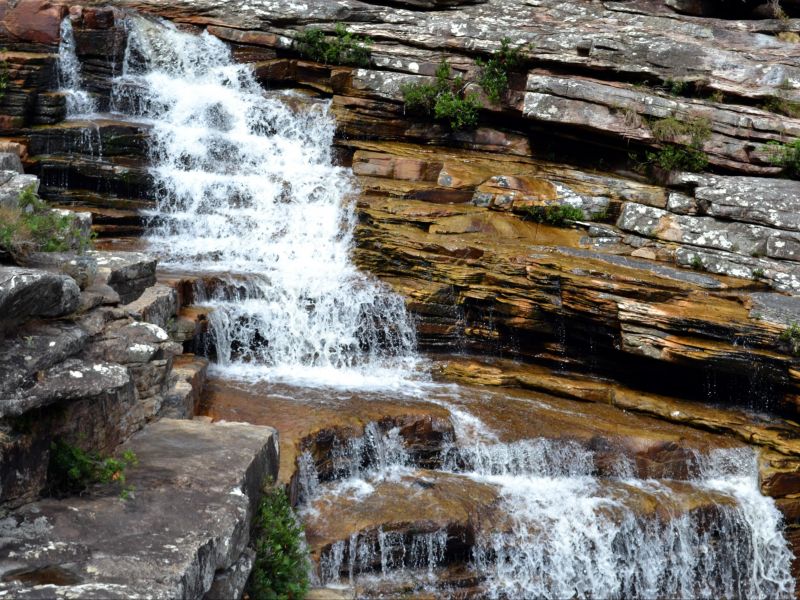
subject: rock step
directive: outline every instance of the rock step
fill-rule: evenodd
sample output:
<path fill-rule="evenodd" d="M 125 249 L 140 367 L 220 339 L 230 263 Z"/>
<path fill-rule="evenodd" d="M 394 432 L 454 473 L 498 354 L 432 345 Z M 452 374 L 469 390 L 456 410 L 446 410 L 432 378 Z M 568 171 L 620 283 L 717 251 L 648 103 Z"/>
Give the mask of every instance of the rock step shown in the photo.
<path fill-rule="evenodd" d="M 0 592 L 20 599 L 59 596 L 74 598 L 203 598 L 211 587 L 215 574 L 226 570 L 239 560 L 249 543 L 250 520 L 264 480 L 277 475 L 278 458 L 277 435 L 274 429 L 240 423 L 215 423 L 165 419 L 147 426 L 120 449 L 135 452 L 139 465 L 128 469 L 126 482 L 133 487 L 132 498 L 122 501 L 115 487 L 93 489 L 89 496 L 60 499 L 44 499 L 12 513 L 2 523 L 3 536 L 0 546 L 3 573 Z M 53 571 L 62 574 L 60 583 L 51 581 Z"/>
<path fill-rule="evenodd" d="M 131 252 L 119 251 L 115 252 L 89 251 L 87 255 L 95 259 L 97 263 L 99 280 L 113 288 L 120 296 L 122 303 L 129 304 L 141 296 L 145 289 L 155 284 L 156 280 L 155 274 L 157 261 L 153 256 L 140 252 Z"/>

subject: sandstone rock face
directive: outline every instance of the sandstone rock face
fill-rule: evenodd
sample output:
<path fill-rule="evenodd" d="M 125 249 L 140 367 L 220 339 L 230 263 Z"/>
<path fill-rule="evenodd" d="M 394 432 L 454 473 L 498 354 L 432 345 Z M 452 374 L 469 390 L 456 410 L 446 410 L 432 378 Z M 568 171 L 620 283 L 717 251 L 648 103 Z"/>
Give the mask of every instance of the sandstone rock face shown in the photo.
<path fill-rule="evenodd" d="M 4 41 L 17 41 L 47 45 L 58 45 L 60 23 L 67 12 L 66 5 L 48 0 L 19 0 L 18 2 L 4 1 L 0 8 L 0 36 L 4 37 Z"/>
<path fill-rule="evenodd" d="M 9 557 L 3 566 L 4 575 L 0 590 L 15 597 L 28 598 L 57 595 L 91 598 L 202 598 L 212 587 L 215 576 L 238 566 L 243 572 L 225 588 L 231 598 L 240 596 L 252 562 L 248 560 L 249 523 L 264 480 L 277 474 L 277 441 L 274 429 L 239 423 L 210 424 L 201 421 L 163 420 L 149 425 L 122 448 L 133 451 L 139 459 L 138 466 L 129 470 L 128 479 L 134 490 L 132 499 L 121 501 L 116 490 L 96 490 L 88 497 L 59 500 L 41 500 L 7 516 L 3 522 L 2 555 Z M 46 573 L 52 568 L 66 575 L 57 587 L 47 580 Z"/>

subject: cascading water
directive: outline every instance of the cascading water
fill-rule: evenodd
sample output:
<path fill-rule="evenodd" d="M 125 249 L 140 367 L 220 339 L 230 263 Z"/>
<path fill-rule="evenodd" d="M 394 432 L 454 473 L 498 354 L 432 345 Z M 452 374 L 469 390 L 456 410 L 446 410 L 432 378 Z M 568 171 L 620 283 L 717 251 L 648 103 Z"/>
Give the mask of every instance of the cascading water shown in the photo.
<path fill-rule="evenodd" d="M 599 476 L 595 455 L 578 442 L 536 439 L 510 443 L 496 442 L 484 427 L 481 438 L 471 436 L 442 445 L 442 470 L 498 488 L 502 516 L 491 528 L 475 530 L 471 569 L 483 580 L 483 594 L 492 598 L 665 598 L 791 598 L 796 585 L 791 575 L 792 555 L 781 532 L 782 518 L 773 501 L 760 493 L 756 453 L 746 448 L 719 450 L 695 457 L 694 476 L 684 481 L 640 479 L 633 476 L 630 461 L 624 460 L 606 476 Z M 321 558 L 318 578 L 323 584 L 349 579 L 351 585 L 374 572 L 388 578 L 406 575 L 433 593 L 431 574 L 443 565 L 448 542 L 447 531 L 441 530 L 428 534 L 437 549 L 425 554 L 420 534 L 356 534 L 333 545 Z M 342 477 L 367 479 L 364 483 L 328 489 L 328 494 L 371 487 L 375 473 L 352 468 L 341 470 Z M 474 419 L 456 428 L 456 432 L 474 430 Z M 397 465 L 409 466 L 408 456 L 397 452 Z M 382 465 L 381 473 L 391 470 L 391 460 Z"/>
<path fill-rule="evenodd" d="M 112 108 L 152 122 L 151 144 L 152 172 L 158 192 L 148 240 L 166 267 L 205 273 L 219 272 L 223 282 L 209 292 L 197 291 L 208 308 L 218 364 L 228 376 L 298 378 L 313 382 L 357 384 L 359 377 L 384 383 L 397 382 L 413 360 L 414 332 L 401 299 L 355 268 L 350 258 L 354 217 L 350 172 L 330 163 L 334 126 L 324 102 L 310 102 L 306 110 L 292 111 L 285 95 L 266 95 L 254 79 L 249 67 L 235 64 L 226 45 L 209 35 L 192 36 L 162 23 L 131 16 L 123 73 L 114 83 Z"/>
<path fill-rule="evenodd" d="M 58 70 L 60 91 L 65 94 L 67 111 L 67 116 L 73 118 L 94 113 L 97 107 L 94 98 L 86 91 L 82 89 L 82 72 L 81 64 L 76 54 L 76 44 L 72 24 L 70 18 L 66 18 L 61 21 L 60 32 L 60 41 L 58 57 Z"/>

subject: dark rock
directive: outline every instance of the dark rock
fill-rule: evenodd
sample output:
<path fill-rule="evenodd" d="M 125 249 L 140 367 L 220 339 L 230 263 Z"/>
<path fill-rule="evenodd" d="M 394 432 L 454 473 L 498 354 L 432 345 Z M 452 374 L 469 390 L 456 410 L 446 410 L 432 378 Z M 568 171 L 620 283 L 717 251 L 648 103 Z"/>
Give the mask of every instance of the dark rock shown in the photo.
<path fill-rule="evenodd" d="M 97 276 L 98 270 L 96 261 L 93 257 L 64 252 L 36 252 L 26 256 L 22 259 L 25 267 L 34 268 L 63 273 L 73 278 L 83 291 L 94 282 Z"/>
<path fill-rule="evenodd" d="M 94 363 L 77 359 L 68 359 L 41 372 L 40 378 L 28 389 L 18 389 L 0 398 L 0 418 L 11 416 L 19 416 L 33 409 L 42 407 L 55 403 L 97 397 L 103 394 L 109 394 L 125 388 L 130 384 L 131 378 L 126 368 L 117 364 L 101 363 Z"/>
<path fill-rule="evenodd" d="M 12 267 L 0 267 L 0 331 L 6 331 L 17 324 L 34 317 L 56 317 L 71 313 L 78 307 L 80 292 L 79 286 L 71 277 L 40 270 Z"/>
<path fill-rule="evenodd" d="M 211 587 L 204 597 L 204 600 L 228 600 L 241 598 L 246 584 L 255 562 L 256 554 L 252 549 L 246 548 L 240 557 L 233 565 L 222 571 L 216 573 Z"/>
<path fill-rule="evenodd" d="M 91 251 L 86 253 L 97 261 L 100 281 L 112 287 L 120 296 L 121 301 L 126 304 L 132 302 L 141 296 L 145 289 L 156 283 L 155 272 L 157 262 L 155 258 L 140 252 L 111 252 Z"/>

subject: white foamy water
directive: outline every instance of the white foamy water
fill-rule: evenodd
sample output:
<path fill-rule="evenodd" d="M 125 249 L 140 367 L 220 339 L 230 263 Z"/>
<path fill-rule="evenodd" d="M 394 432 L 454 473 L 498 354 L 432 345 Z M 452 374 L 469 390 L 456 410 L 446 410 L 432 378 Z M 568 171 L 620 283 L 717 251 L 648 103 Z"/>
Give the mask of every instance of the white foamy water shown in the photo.
<path fill-rule="evenodd" d="M 197 289 L 202 304 L 208 307 L 218 372 L 229 377 L 278 379 L 310 384 L 368 387 L 396 386 L 414 369 L 414 331 L 401 298 L 355 268 L 350 257 L 355 220 L 351 171 L 332 165 L 331 153 L 334 125 L 325 102 L 304 101 L 302 110 L 292 109 L 289 96 L 264 93 L 247 66 L 234 64 L 227 46 L 210 35 L 188 35 L 167 24 L 131 16 L 122 76 L 115 80 L 112 108 L 151 122 L 152 173 L 158 193 L 156 210 L 152 212 L 148 240 L 165 267 L 204 273 L 219 273 L 218 285 Z"/>
<path fill-rule="evenodd" d="M 629 474 L 633 464 L 626 460 L 620 476 L 598 477 L 593 452 L 573 441 L 534 439 L 511 443 L 487 442 L 485 434 L 481 439 L 467 437 L 444 445 L 442 470 L 498 488 L 500 508 L 487 529 L 479 525 L 474 531 L 471 566 L 489 598 L 792 598 L 796 587 L 790 571 L 792 555 L 782 532 L 782 518 L 773 500 L 760 494 L 756 454 L 748 448 L 718 450 L 696 457 L 699 473 L 685 481 L 638 479 Z M 431 593 L 436 591 L 435 571 L 444 565 L 448 543 L 460 544 L 441 529 L 418 540 L 413 533 L 381 532 L 354 533 L 349 540 L 337 542 L 323 554 L 317 576 L 320 583 L 368 585 L 378 574 L 386 581 L 412 582 Z M 337 445 L 332 453 L 334 476 L 343 478 L 338 486 L 319 487 L 312 462 L 306 460 L 305 478 L 312 477 L 303 487 L 333 503 L 339 494 L 357 497 L 374 493 L 371 483 L 400 467 L 407 476 L 411 460 L 393 431 L 372 438 L 391 451 L 367 450 L 368 435 Z"/>
<path fill-rule="evenodd" d="M 60 41 L 58 57 L 58 70 L 60 91 L 65 94 L 67 109 L 67 117 L 72 118 L 79 116 L 93 114 L 96 110 L 96 103 L 93 97 L 83 89 L 82 68 L 76 53 L 76 44 L 72 24 L 69 18 L 65 18 L 62 22 L 60 28 Z"/>

